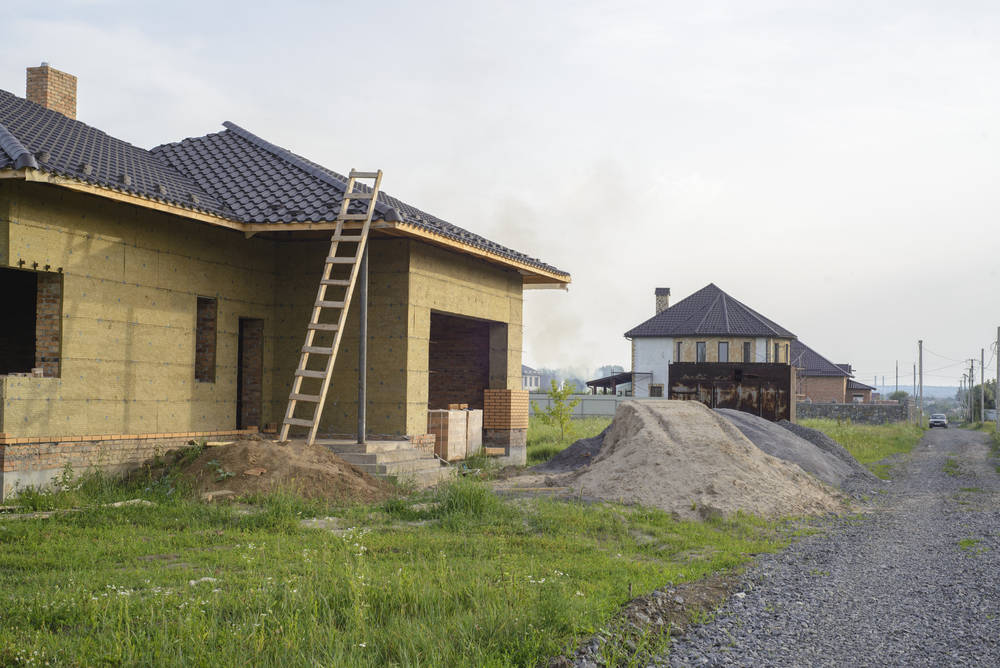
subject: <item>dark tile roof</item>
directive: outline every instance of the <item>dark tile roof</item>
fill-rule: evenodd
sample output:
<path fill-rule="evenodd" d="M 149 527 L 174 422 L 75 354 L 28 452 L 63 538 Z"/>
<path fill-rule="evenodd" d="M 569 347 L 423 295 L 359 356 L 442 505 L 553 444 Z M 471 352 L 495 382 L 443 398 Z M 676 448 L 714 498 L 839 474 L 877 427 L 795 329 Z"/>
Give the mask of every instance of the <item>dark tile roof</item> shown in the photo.
<path fill-rule="evenodd" d="M 847 375 L 853 376 L 853 372 L 852 365 L 848 363 L 844 364 L 839 363 L 835 365 L 844 371 L 845 371 Z"/>
<path fill-rule="evenodd" d="M 45 172 L 230 218 L 232 213 L 194 181 L 149 152 L 106 134 L 90 126 L 0 89 L 0 168 L 32 167 Z"/>
<path fill-rule="evenodd" d="M 797 339 L 791 342 L 790 355 L 791 364 L 799 369 L 799 374 L 805 376 L 849 377 L 850 375 L 842 366 L 831 362 L 817 352 Z"/>
<path fill-rule="evenodd" d="M 730 296 L 712 283 L 625 333 L 627 338 L 646 337 L 705 335 L 795 338 L 792 333 Z"/>
<path fill-rule="evenodd" d="M 522 376 L 525 375 L 538 375 L 539 372 L 532 368 L 526 365 L 522 364 L 521 369 Z"/>
<path fill-rule="evenodd" d="M 242 223 L 280 223 L 331 221 L 339 212 L 347 178 L 262 139 L 232 123 L 224 123 L 224 131 L 144 150 L 84 124 L 0 89 L 0 169 L 31 167 L 42 171 L 204 212 Z M 376 206 L 377 218 L 411 224 L 415 227 L 542 270 L 563 274 L 561 270 L 449 223 L 381 192 Z"/>
<path fill-rule="evenodd" d="M 852 379 L 847 381 L 847 390 L 866 390 L 877 391 L 875 387 L 870 386 Z"/>

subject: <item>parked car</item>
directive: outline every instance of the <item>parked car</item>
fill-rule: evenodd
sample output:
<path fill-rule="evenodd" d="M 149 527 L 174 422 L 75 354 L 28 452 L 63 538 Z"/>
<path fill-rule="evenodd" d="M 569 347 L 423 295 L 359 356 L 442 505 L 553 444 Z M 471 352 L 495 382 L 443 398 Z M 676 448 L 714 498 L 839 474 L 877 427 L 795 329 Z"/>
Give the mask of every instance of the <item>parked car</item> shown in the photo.
<path fill-rule="evenodd" d="M 943 414 L 931 414 L 929 421 L 929 427 L 932 428 L 937 427 L 948 428 L 948 423 L 947 416 Z"/>

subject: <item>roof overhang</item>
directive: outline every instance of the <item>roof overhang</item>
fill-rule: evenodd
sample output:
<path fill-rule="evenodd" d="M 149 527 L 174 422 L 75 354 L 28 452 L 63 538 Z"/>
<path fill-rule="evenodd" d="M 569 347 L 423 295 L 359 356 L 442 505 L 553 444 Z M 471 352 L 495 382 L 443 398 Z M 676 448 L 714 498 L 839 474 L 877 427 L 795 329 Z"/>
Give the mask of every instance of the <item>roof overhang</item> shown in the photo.
<path fill-rule="evenodd" d="M 203 211 L 73 179 L 30 168 L 16 169 L 0 169 L 0 179 L 18 179 L 30 182 L 45 183 L 87 194 L 160 212 L 178 216 L 244 233 L 247 238 L 263 233 L 292 233 L 334 230 L 337 221 L 266 223 L 246 223 L 232 220 Z M 377 220 L 372 223 L 371 229 L 387 235 L 413 238 L 516 270 L 521 275 L 523 289 L 566 289 L 571 280 L 570 275 L 540 267 L 470 244 L 465 243 L 406 222 L 390 222 Z M 352 221 L 342 224 L 347 229 L 361 227 L 361 222 Z"/>

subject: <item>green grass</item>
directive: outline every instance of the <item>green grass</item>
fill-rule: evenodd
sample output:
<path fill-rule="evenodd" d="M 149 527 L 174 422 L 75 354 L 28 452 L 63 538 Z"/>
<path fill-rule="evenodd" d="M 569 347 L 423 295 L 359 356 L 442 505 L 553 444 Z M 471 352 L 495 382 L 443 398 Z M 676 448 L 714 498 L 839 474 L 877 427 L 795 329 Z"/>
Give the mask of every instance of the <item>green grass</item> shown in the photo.
<path fill-rule="evenodd" d="M 849 421 L 843 422 L 830 419 L 807 419 L 799 421 L 802 425 L 821 431 L 841 444 L 861 463 L 866 465 L 877 476 L 887 479 L 891 465 L 879 462 L 887 457 L 896 454 L 909 452 L 920 440 L 924 431 L 921 427 L 908 423 L 895 423 L 880 425 L 855 424 Z"/>
<path fill-rule="evenodd" d="M 611 423 L 611 417 L 592 417 L 572 420 L 570 431 L 562 438 L 558 427 L 544 424 L 538 417 L 530 417 L 527 439 L 527 465 L 531 466 L 547 461 L 555 455 L 579 439 L 594 436 L 600 433 Z"/>
<path fill-rule="evenodd" d="M 333 507 L 282 493 L 254 499 L 253 507 L 201 504 L 175 479 L 119 482 L 93 475 L 82 481 L 64 480 L 61 492 L 27 494 L 25 509 L 74 507 L 82 510 L 29 520 L 0 516 L 0 665 L 160 665 L 263 666 L 314 665 L 531 666 L 566 650 L 607 623 L 632 592 L 639 596 L 667 583 L 692 580 L 745 563 L 753 554 L 778 549 L 790 535 L 786 526 L 746 516 L 706 522 L 680 522 L 661 511 L 613 505 L 584 505 L 547 499 L 504 501 L 481 482 L 462 477 L 438 490 L 371 506 Z M 329 516 L 336 530 L 301 527 L 301 518 Z M 111 508 L 102 504 L 141 497 L 157 504 Z"/>
<path fill-rule="evenodd" d="M 957 476 L 961 474 L 960 466 L 957 459 L 953 456 L 948 456 L 942 469 L 948 476 Z"/>

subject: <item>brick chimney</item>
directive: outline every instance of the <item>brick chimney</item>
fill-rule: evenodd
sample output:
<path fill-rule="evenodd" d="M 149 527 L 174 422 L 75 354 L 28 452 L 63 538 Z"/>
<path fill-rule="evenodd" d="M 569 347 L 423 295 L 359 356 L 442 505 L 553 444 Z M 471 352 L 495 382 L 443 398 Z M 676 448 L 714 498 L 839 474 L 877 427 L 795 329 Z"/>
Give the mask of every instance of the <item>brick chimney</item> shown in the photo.
<path fill-rule="evenodd" d="M 72 119 L 76 119 L 77 89 L 77 77 L 52 68 L 47 62 L 42 62 L 40 66 L 27 68 L 26 83 L 26 98 L 49 109 L 60 113 Z"/>
<path fill-rule="evenodd" d="M 658 314 L 669 308 L 670 288 L 659 287 L 655 289 L 655 314 Z"/>

